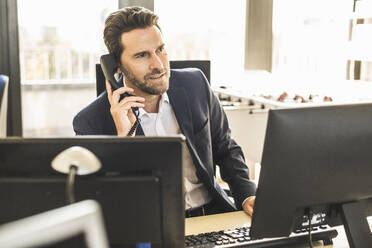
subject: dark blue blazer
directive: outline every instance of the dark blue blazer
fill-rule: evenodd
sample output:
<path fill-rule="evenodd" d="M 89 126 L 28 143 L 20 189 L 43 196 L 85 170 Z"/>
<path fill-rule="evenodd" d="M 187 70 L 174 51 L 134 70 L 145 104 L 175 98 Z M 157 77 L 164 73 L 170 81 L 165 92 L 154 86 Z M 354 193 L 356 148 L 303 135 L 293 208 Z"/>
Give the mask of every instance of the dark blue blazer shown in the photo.
<path fill-rule="evenodd" d="M 245 163 L 242 150 L 231 137 L 227 119 L 224 111 L 217 98 L 213 93 L 204 75 L 199 69 L 176 69 L 171 71 L 168 94 L 170 102 L 173 108 L 178 123 L 183 134 L 186 138 L 186 142 L 194 163 L 196 167 L 197 175 L 207 188 L 213 197 L 225 211 L 233 211 L 237 209 L 242 209 L 241 205 L 244 199 L 255 194 L 256 188 L 255 184 L 249 180 L 249 170 Z M 110 113 L 110 105 L 105 91 L 93 102 L 77 114 L 73 121 L 73 126 L 77 135 L 115 135 L 117 134 L 115 125 Z M 235 201 L 235 205 L 215 180 L 214 164 L 219 165 L 222 178 L 228 183 Z M 140 126 L 137 130 L 136 135 L 144 135 Z"/>

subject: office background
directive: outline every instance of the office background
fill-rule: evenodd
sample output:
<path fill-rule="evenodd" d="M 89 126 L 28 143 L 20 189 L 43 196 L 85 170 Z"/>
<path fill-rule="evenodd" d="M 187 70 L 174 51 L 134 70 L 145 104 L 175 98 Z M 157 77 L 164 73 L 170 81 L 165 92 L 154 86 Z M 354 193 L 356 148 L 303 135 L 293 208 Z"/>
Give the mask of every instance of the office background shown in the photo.
<path fill-rule="evenodd" d="M 372 51 L 369 47 L 372 40 L 372 0 L 244 0 L 238 1 L 216 0 L 132 0 L 50 1 L 34 0 L 0 0 L 0 74 L 8 75 L 9 79 L 7 136 L 41 137 L 54 136 L 73 136 L 72 119 L 76 113 L 95 98 L 95 66 L 100 55 L 107 52 L 102 40 L 103 24 L 106 16 L 112 11 L 126 6 L 141 5 L 153 10 L 160 16 L 160 23 L 167 43 L 170 60 L 211 60 L 211 86 L 217 88 L 221 85 L 237 89 L 243 89 L 250 95 L 269 95 L 287 92 L 292 95 L 298 93 L 303 95 L 316 94 L 330 95 L 337 100 L 369 100 L 372 87 Z M 241 137 L 233 130 L 243 130 L 246 136 L 262 135 L 253 141 L 263 140 L 264 126 L 248 126 L 240 113 L 227 111 L 229 116 L 236 120 L 231 122 L 234 136 Z M 260 146 L 253 146 L 238 140 L 248 158 L 259 162 Z M 247 115 L 246 119 L 265 118 L 261 115 Z"/>
<path fill-rule="evenodd" d="M 132 5 L 141 5 L 153 10 L 160 16 L 160 22 L 168 47 L 170 60 L 206 59 L 211 61 L 211 82 L 213 88 L 222 85 L 234 87 L 245 87 L 253 93 L 269 93 L 276 91 L 327 93 L 336 96 L 347 93 L 351 97 L 360 97 L 370 91 L 372 78 L 372 55 L 368 45 L 372 39 L 372 2 L 367 0 L 284 0 L 278 1 L 270 0 L 220 1 L 210 0 L 199 1 L 163 0 L 131 0 L 83 1 L 1 0 L 0 74 L 10 75 L 8 121 L 8 135 L 30 137 L 39 136 L 73 136 L 72 119 L 77 112 L 95 98 L 95 66 L 100 55 L 107 52 L 102 40 L 104 20 L 107 14 L 119 8 Z"/>

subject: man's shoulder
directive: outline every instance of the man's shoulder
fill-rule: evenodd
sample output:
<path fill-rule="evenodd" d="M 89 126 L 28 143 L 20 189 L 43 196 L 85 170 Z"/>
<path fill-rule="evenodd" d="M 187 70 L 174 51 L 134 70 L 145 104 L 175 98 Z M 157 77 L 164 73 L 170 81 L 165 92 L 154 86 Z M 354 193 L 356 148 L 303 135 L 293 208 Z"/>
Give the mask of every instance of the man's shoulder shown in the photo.
<path fill-rule="evenodd" d="M 110 115 L 109 110 L 110 112 L 110 106 L 107 97 L 106 90 L 92 102 L 87 106 L 82 109 L 73 119 L 73 125 L 75 132 L 81 132 L 85 133 L 89 130 L 98 130 L 96 129 L 103 130 L 101 129 L 108 124 L 104 122 L 109 121 Z M 95 134 L 94 132 L 89 134 Z"/>
<path fill-rule="evenodd" d="M 76 116 L 86 115 L 90 115 L 100 113 L 102 113 L 103 110 L 107 110 L 107 106 L 108 108 L 110 106 L 108 100 L 107 96 L 107 92 L 106 91 L 101 94 L 93 101 L 87 106 L 80 111 Z"/>

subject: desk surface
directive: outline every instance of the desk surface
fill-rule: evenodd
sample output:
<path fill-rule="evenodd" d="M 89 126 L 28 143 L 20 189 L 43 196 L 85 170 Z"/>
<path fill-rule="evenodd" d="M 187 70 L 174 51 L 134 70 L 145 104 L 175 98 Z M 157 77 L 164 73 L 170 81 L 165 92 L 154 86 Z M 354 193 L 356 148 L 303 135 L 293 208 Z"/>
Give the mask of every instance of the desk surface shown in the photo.
<path fill-rule="evenodd" d="M 247 214 L 242 211 L 233 212 L 213 215 L 190 218 L 185 218 L 185 235 L 189 235 L 202 233 L 215 231 L 219 231 L 233 228 L 238 227 L 250 226 L 251 218 Z M 324 247 L 331 248 L 329 247 L 340 248 L 349 248 L 344 230 L 342 226 L 334 228 L 338 230 L 338 236 L 333 240 L 334 244 L 333 246 L 323 246 L 321 241 L 314 244 L 314 247 Z M 307 247 L 305 246 L 290 246 L 293 247 Z"/>

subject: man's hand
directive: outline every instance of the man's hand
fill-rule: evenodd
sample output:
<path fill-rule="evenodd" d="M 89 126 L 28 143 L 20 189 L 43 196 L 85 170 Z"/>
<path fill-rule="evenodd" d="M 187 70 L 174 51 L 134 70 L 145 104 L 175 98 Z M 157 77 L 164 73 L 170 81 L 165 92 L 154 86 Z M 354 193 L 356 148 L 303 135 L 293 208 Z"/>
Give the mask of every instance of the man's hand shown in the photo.
<path fill-rule="evenodd" d="M 127 136 L 131 128 L 135 124 L 136 118 L 131 108 L 134 107 L 138 107 L 143 108 L 145 105 L 142 103 L 146 100 L 142 97 L 132 96 L 126 97 L 119 102 L 120 98 L 120 95 L 126 92 L 131 93 L 134 91 L 132 88 L 122 87 L 112 92 L 112 87 L 108 81 L 106 81 L 106 86 L 108 97 L 109 102 L 111 106 L 110 111 L 114 121 L 117 131 L 118 136 Z"/>
<path fill-rule="evenodd" d="M 255 196 L 251 196 L 249 197 L 245 200 L 243 204 L 243 208 L 244 212 L 245 212 L 251 216 L 252 216 L 253 212 L 254 205 L 255 201 Z"/>

